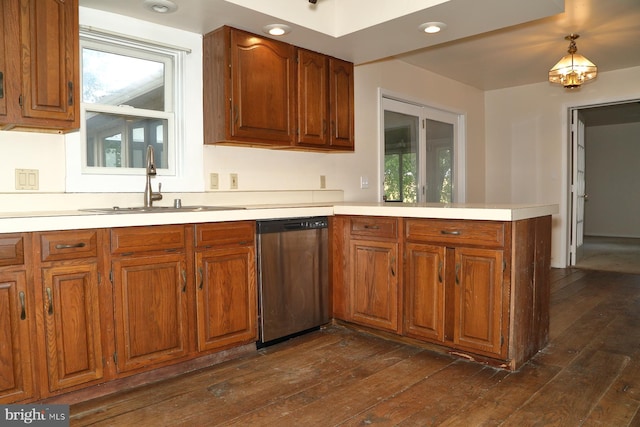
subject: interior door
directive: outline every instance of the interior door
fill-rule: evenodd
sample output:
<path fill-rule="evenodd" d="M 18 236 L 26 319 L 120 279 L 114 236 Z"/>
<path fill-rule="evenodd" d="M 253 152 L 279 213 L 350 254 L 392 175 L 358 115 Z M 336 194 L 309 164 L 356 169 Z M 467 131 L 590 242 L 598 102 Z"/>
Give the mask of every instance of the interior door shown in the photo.
<path fill-rule="evenodd" d="M 575 265 L 582 256 L 582 252 L 584 240 L 584 204 L 586 200 L 585 171 L 585 124 L 579 110 L 575 109 L 572 112 L 571 138 L 572 142 L 572 183 L 571 187 L 572 205 L 572 223 L 571 232 L 570 265 Z"/>

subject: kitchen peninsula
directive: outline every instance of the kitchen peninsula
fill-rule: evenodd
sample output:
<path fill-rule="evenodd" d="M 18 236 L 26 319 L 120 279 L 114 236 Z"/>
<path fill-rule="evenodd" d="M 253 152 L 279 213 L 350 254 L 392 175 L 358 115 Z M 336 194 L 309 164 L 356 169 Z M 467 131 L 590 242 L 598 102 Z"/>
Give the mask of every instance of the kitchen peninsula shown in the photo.
<path fill-rule="evenodd" d="M 557 212 L 557 205 L 405 205 L 377 203 L 317 203 L 240 206 L 236 209 L 191 212 L 135 213 L 100 213 L 75 210 L 0 214 L 0 284 L 2 300 L 10 319 L 3 325 L 16 325 L 3 333 L 12 339 L 0 358 L 13 362 L 1 373 L 12 387 L 0 390 L 0 403 L 69 399 L 68 393 L 73 392 L 76 400 L 108 392 L 111 383 L 121 388 L 194 369 L 218 361 L 256 348 L 255 221 L 261 219 L 329 215 L 333 317 L 341 323 L 399 339 L 425 343 L 458 356 L 507 369 L 517 369 L 548 342 L 551 215 Z M 220 275 L 213 280 L 202 269 L 204 261 L 222 266 Z M 231 283 L 239 294 L 216 289 L 217 282 Z M 205 314 L 216 313 L 219 325 Z M 229 299 L 220 302 L 210 295 Z"/>

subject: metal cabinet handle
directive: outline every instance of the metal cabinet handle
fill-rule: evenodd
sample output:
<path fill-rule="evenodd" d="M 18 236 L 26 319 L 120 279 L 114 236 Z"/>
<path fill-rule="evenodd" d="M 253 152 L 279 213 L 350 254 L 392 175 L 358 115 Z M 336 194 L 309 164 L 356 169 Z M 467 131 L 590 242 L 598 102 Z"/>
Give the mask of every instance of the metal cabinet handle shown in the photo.
<path fill-rule="evenodd" d="M 456 285 L 459 285 L 460 283 L 459 276 L 460 264 L 458 263 L 455 268 L 455 281 Z"/>
<path fill-rule="evenodd" d="M 52 291 L 50 287 L 46 287 L 46 292 L 48 300 L 48 314 L 51 315 L 53 314 L 53 302 Z"/>
<path fill-rule="evenodd" d="M 57 249 L 65 249 L 82 248 L 86 246 L 87 245 L 83 242 L 79 242 L 81 243 L 65 244 L 56 244 L 55 247 Z"/>
<path fill-rule="evenodd" d="M 396 257 L 392 258 L 390 268 L 392 276 L 395 277 L 396 275 L 396 274 L 395 270 L 394 265 L 396 262 Z"/>
<path fill-rule="evenodd" d="M 456 236 L 461 235 L 461 232 L 456 230 L 457 231 L 441 230 L 441 234 L 446 235 L 454 235 Z"/>
<path fill-rule="evenodd" d="M 25 295 L 24 291 L 20 291 L 19 293 L 19 297 L 21 306 L 21 311 L 20 318 L 21 320 L 25 320 L 26 318 L 26 310 L 25 299 Z"/>
<path fill-rule="evenodd" d="M 187 283 L 186 273 L 184 269 L 181 272 L 182 277 L 183 281 L 183 287 L 182 292 L 185 293 L 186 293 L 186 289 Z"/>
<path fill-rule="evenodd" d="M 442 261 L 440 261 L 438 267 L 438 277 L 439 283 L 443 283 L 442 274 L 442 269 L 443 265 Z"/>
<path fill-rule="evenodd" d="M 3 73 L 4 72 L 0 71 L 0 99 L 3 98 L 4 98 L 4 82 Z"/>
<path fill-rule="evenodd" d="M 203 272 L 202 267 L 199 267 L 198 270 L 200 278 L 199 289 L 202 290 L 203 288 Z"/>
<path fill-rule="evenodd" d="M 73 82 L 69 81 L 68 84 L 68 105 L 70 106 L 74 105 L 73 90 Z"/>

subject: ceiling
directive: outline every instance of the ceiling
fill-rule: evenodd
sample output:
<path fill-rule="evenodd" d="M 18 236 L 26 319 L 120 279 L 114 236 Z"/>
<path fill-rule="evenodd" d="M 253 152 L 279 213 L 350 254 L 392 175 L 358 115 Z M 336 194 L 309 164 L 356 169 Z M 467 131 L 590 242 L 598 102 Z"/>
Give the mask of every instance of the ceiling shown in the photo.
<path fill-rule="evenodd" d="M 305 0 L 172 0 L 179 8 L 171 14 L 156 14 L 143 6 L 144 0 L 79 0 L 80 6 L 121 14 L 197 33 L 204 34 L 222 25 L 229 25 L 257 33 L 267 24 L 282 22 L 291 26 L 293 31 L 282 38 L 287 42 L 361 64 L 392 57 L 482 90 L 492 90 L 547 81 L 547 72 L 566 52 L 569 43 L 563 38 L 570 33 L 580 33 L 577 43 L 578 51 L 597 65 L 600 72 L 640 66 L 640 0 L 495 0 L 404 0 L 401 4 L 384 0 L 350 0 L 342 3 L 338 0 L 318 0 L 315 5 Z M 435 36 L 418 32 L 417 26 L 425 21 L 439 21 L 447 23 L 447 28 Z M 626 106 L 637 107 L 638 103 L 631 103 Z M 597 84 L 597 80 L 586 84 Z"/>

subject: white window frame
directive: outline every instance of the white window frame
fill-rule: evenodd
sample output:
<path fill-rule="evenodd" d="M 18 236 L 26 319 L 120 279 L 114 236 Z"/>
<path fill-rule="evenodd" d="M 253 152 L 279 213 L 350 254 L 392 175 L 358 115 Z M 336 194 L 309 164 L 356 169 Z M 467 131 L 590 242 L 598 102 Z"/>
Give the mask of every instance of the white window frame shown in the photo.
<path fill-rule="evenodd" d="M 446 107 L 430 105 L 425 102 L 379 89 L 379 157 L 380 161 L 379 166 L 380 185 L 378 201 L 383 201 L 384 193 L 385 147 L 385 128 L 384 115 L 386 100 L 406 106 L 405 113 L 412 114 L 419 112 L 418 116 L 421 123 L 425 119 L 429 119 L 454 123 L 454 149 L 453 203 L 464 203 L 466 199 L 466 117 L 465 113 Z M 420 154 L 419 148 L 418 163 L 419 187 L 423 187 L 426 174 L 426 165 L 424 161 L 424 153 Z M 420 124 L 419 135 L 419 146 L 426 141 L 426 133 L 424 127 Z M 422 190 L 418 190 L 419 200 L 423 200 Z M 395 111 L 404 112 L 401 110 L 391 109 Z"/>
<path fill-rule="evenodd" d="M 184 95 L 185 55 L 189 53 L 189 49 L 164 44 L 134 37 L 130 37 L 93 27 L 80 27 L 80 59 L 83 47 L 94 48 L 113 53 L 155 60 L 161 59 L 174 65 L 166 70 L 165 87 L 165 111 L 155 111 L 122 106 L 115 106 L 87 103 L 82 103 L 80 107 L 80 130 L 77 134 L 69 135 L 66 139 L 67 175 L 66 192 L 141 192 L 139 182 L 146 172 L 145 168 L 125 168 L 91 167 L 86 166 L 86 112 L 91 111 L 121 114 L 127 114 L 123 109 L 131 108 L 131 114 L 143 117 L 167 119 L 168 123 L 167 160 L 167 168 L 158 168 L 157 173 L 164 185 L 165 181 L 175 181 L 178 187 L 184 172 L 185 149 L 184 144 L 185 138 L 184 119 Z"/>

